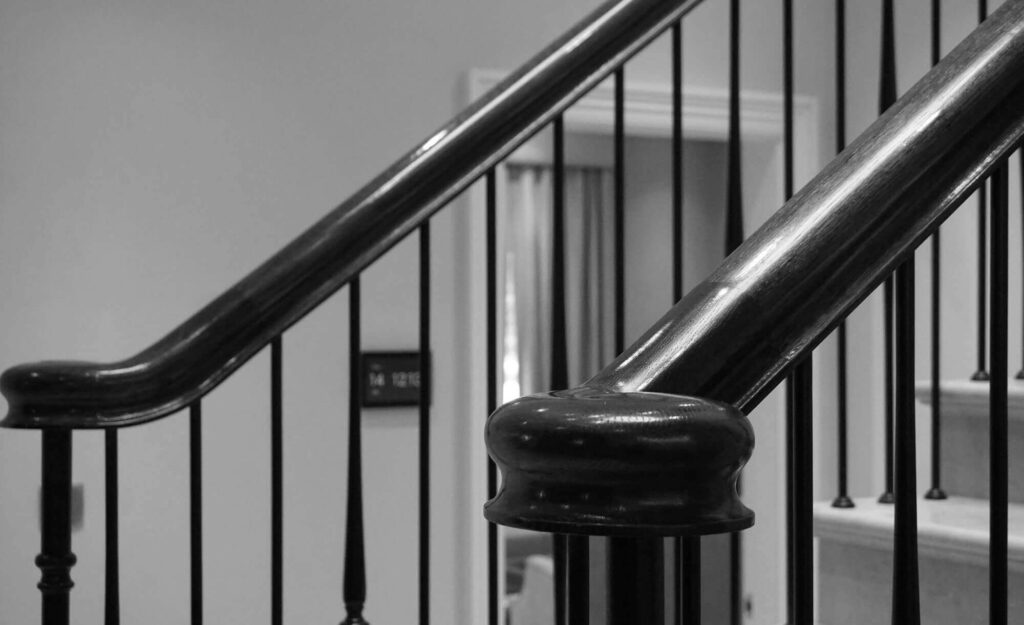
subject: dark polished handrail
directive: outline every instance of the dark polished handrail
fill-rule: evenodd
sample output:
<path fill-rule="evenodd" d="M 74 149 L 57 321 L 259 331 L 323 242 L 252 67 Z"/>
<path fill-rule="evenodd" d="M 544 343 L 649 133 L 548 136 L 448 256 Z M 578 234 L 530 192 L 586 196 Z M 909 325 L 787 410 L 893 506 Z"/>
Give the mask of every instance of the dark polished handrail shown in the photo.
<path fill-rule="evenodd" d="M 217 299 L 149 348 L 124 361 L 108 364 L 54 361 L 21 365 L 4 372 L 0 387 L 10 406 L 1 426 L 19 428 L 97 428 L 126 426 L 151 421 L 179 410 L 210 391 L 257 352 L 345 284 L 550 121 L 700 2 L 696 0 L 609 0 L 574 27 Z"/>
<path fill-rule="evenodd" d="M 749 238 L 711 276 L 693 290 L 608 367 L 584 384 L 590 388 L 626 392 L 647 391 L 694 395 L 731 404 L 747 413 L 918 245 L 968 196 L 990 170 L 1016 147 L 1024 134 L 1024 1 L 1007 2 Z"/>
<path fill-rule="evenodd" d="M 526 397 L 504 405 L 489 417 L 485 434 L 489 452 L 501 470 L 505 485 L 485 507 L 485 517 L 494 522 L 528 529 L 602 535 L 661 536 L 714 533 L 747 528 L 753 516 L 736 497 L 736 479 L 753 446 L 746 414 L 955 209 L 1024 135 L 1024 0 L 1010 0 L 915 86 L 695 288 L 608 367 L 576 389 Z M 689 472 L 687 464 L 713 448 L 718 464 L 700 476 Z M 673 395 L 686 410 L 663 405 Z"/>

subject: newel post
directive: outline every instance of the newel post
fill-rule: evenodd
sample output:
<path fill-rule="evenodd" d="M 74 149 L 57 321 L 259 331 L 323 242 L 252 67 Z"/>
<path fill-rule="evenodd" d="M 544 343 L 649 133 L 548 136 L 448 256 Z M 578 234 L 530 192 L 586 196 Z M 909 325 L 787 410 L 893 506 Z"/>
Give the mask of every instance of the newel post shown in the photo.
<path fill-rule="evenodd" d="M 44 430 L 42 434 L 42 496 L 41 551 L 35 561 L 42 573 L 38 587 L 42 595 L 42 625 L 69 625 L 69 594 L 74 584 L 70 576 L 70 570 L 77 560 L 71 549 L 71 492 L 72 470 L 72 432 L 68 430 Z"/>
<path fill-rule="evenodd" d="M 485 434 L 489 452 L 502 474 L 502 484 L 496 496 L 485 505 L 485 518 L 498 524 L 559 534 L 609 536 L 608 625 L 664 625 L 663 538 L 697 536 L 738 531 L 752 526 L 754 513 L 742 504 L 736 490 L 737 476 L 753 450 L 753 430 L 747 418 L 735 407 L 711 400 L 649 392 L 620 392 L 586 387 L 520 398 L 498 409 L 488 420 Z"/>

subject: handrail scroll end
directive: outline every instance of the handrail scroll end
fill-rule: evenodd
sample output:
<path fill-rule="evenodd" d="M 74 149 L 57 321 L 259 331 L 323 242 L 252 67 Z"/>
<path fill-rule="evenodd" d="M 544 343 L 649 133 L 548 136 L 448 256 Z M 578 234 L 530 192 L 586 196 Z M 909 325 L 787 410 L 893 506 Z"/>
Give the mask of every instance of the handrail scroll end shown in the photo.
<path fill-rule="evenodd" d="M 7 403 L 7 413 L 0 422 L 0 428 L 54 430 L 120 428 L 150 422 L 178 411 L 203 394 L 208 385 L 204 384 L 187 392 L 179 391 L 176 377 L 163 374 L 157 367 L 133 367 L 130 362 L 109 364 L 68 361 L 45 361 L 14 366 L 0 374 L 0 391 Z"/>

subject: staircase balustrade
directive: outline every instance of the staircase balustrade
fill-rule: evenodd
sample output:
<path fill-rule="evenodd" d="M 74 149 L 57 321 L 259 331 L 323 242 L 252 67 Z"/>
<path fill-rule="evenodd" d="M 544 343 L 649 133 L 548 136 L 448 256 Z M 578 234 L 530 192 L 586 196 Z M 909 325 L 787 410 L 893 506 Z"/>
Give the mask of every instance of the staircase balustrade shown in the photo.
<path fill-rule="evenodd" d="M 837 513 L 858 509 L 848 484 L 847 316 L 881 285 L 884 299 L 885 477 L 880 502 L 893 505 L 892 623 L 921 623 L 915 394 L 915 249 L 931 238 L 931 481 L 924 499 L 944 501 L 941 460 L 939 225 L 976 191 L 979 195 L 978 363 L 972 379 L 990 385 L 989 624 L 1009 623 L 1008 216 L 1009 157 L 1024 136 L 1024 0 L 1008 0 L 991 15 L 980 1 L 981 27 L 940 60 L 941 1 L 931 2 L 931 71 L 901 99 L 897 97 L 894 1 L 882 0 L 879 119 L 850 145 L 846 145 L 846 5 L 835 0 L 836 159 L 798 192 L 794 172 L 794 33 L 792 0 L 783 0 L 783 207 L 744 241 L 740 55 L 741 1 L 729 0 L 727 185 L 722 240 L 727 259 L 705 280 L 687 291 L 684 284 L 683 22 L 699 0 L 610 0 L 195 316 L 139 355 L 111 364 L 47 362 L 15 366 L 0 378 L 10 411 L 1 425 L 42 431 L 41 549 L 38 558 L 43 625 L 68 625 L 72 618 L 71 464 L 74 430 L 105 429 L 105 624 L 120 623 L 119 430 L 189 411 L 190 623 L 204 622 L 203 398 L 265 347 L 270 351 L 270 619 L 283 624 L 285 595 L 284 333 L 333 293 L 348 287 L 348 463 L 341 624 L 373 622 L 373 593 L 368 593 L 364 531 L 360 275 L 371 263 L 416 230 L 419 242 L 418 541 L 418 624 L 429 625 L 432 593 L 447 591 L 431 585 L 431 350 L 441 349 L 431 335 L 431 217 L 479 180 L 485 185 L 487 387 L 487 611 L 489 625 L 503 624 L 499 525 L 552 533 L 554 623 L 584 625 L 591 621 L 591 536 L 607 537 L 607 624 L 612 625 L 697 625 L 702 619 L 702 591 L 726 594 L 731 624 L 744 622 L 741 531 L 753 525 L 754 513 L 740 500 L 740 471 L 753 452 L 753 429 L 746 414 L 786 379 L 786 619 L 791 624 L 815 622 L 814 476 L 814 373 L 810 354 L 834 330 L 837 334 Z M 577 387 L 571 388 L 567 346 L 565 197 L 565 115 L 573 103 L 608 77 L 613 83 L 614 361 Z M 518 147 L 550 127 L 553 141 L 550 392 L 499 405 L 500 323 L 498 166 Z M 670 37 L 672 103 L 670 216 L 673 308 L 630 346 L 626 336 L 626 206 L 627 61 L 662 35 Z M 701 584 L 702 536 L 730 534 L 730 581 L 725 590 Z"/>

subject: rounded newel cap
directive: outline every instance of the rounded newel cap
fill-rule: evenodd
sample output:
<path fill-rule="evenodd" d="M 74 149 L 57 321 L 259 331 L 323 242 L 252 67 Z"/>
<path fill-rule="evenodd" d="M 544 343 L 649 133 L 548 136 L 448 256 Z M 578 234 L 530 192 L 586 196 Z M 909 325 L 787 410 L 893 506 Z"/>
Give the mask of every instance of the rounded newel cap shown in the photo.
<path fill-rule="evenodd" d="M 486 519 L 502 525 L 558 533 L 599 535 L 666 536 L 724 533 L 751 527 L 754 513 L 742 504 L 736 492 L 736 477 L 753 450 L 753 431 L 747 418 L 734 407 L 709 400 L 656 393 L 618 393 L 585 388 L 520 398 L 498 409 L 487 421 L 486 439 L 489 452 L 502 473 L 503 481 L 497 495 L 484 506 Z"/>

